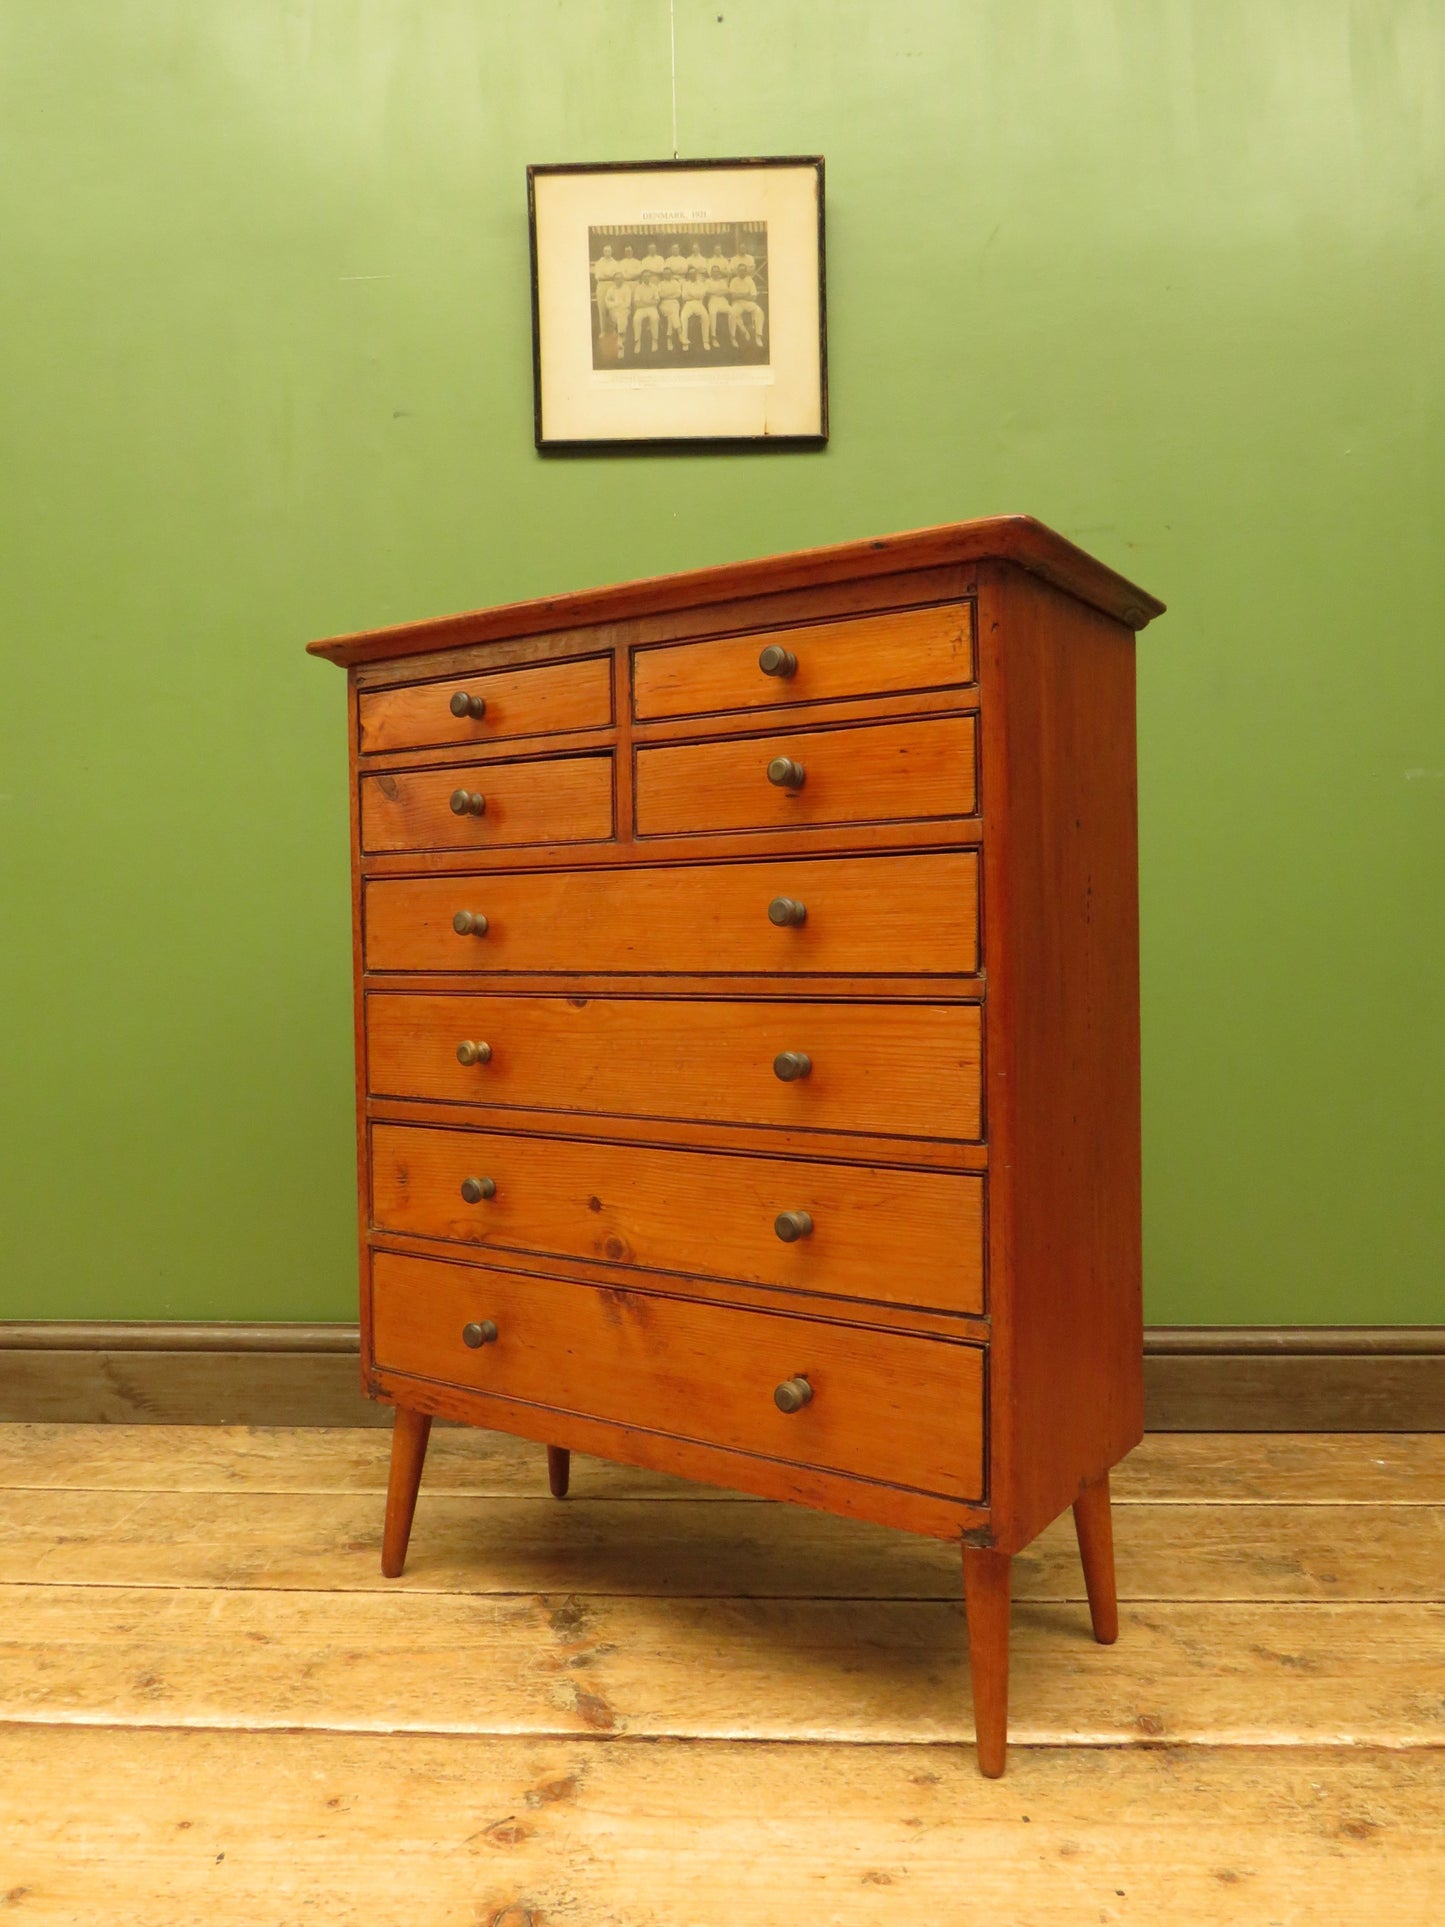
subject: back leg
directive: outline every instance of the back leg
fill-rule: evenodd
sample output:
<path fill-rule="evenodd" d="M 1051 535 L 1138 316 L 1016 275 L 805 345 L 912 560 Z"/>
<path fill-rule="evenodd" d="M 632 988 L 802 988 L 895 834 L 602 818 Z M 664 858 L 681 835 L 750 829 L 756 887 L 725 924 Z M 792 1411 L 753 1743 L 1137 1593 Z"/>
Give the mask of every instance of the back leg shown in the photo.
<path fill-rule="evenodd" d="M 1110 1644 L 1118 1638 L 1118 1612 L 1109 1481 L 1107 1472 L 1099 1481 L 1085 1488 L 1072 1506 L 1095 1638 L 1099 1643 Z"/>

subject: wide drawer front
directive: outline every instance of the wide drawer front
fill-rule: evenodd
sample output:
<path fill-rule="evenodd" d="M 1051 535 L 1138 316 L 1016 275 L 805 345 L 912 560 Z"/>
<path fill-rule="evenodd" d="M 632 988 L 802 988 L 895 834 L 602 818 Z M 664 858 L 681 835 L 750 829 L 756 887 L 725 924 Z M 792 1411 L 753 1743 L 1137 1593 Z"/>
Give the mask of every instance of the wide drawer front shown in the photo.
<path fill-rule="evenodd" d="M 368 1089 L 375 1096 L 961 1140 L 980 1136 L 980 1012 L 976 1004 L 692 1000 L 488 994 L 433 995 L 372 992 L 367 998 Z"/>
<path fill-rule="evenodd" d="M 608 726 L 612 720 L 612 681 L 610 656 L 497 670 L 439 682 L 426 682 L 359 696 L 359 748 L 364 753 L 493 741 L 506 738 Z"/>
<path fill-rule="evenodd" d="M 834 824 L 895 821 L 969 816 L 976 809 L 975 718 L 969 715 L 639 748 L 636 755 L 636 826 L 639 836 L 733 830 L 810 828 Z"/>
<path fill-rule="evenodd" d="M 445 768 L 387 772 L 360 779 L 361 848 L 366 853 L 439 849 L 478 850 L 523 845 L 604 840 L 613 836 L 613 758 L 608 754 L 449 766 Z"/>
<path fill-rule="evenodd" d="M 502 1250 L 512 1249 L 957 1313 L 979 1313 L 983 1307 L 983 1178 L 969 1174 L 872 1169 L 807 1161 L 378 1123 L 371 1128 L 372 1219 L 376 1228 Z"/>
<path fill-rule="evenodd" d="M 668 867 L 371 880 L 364 885 L 364 960 L 369 971 L 472 971 L 805 972 L 918 974 L 973 973 L 978 965 L 977 855 L 966 850 L 925 854 Z"/>
<path fill-rule="evenodd" d="M 957 1343 L 376 1252 L 372 1262 L 372 1343 L 378 1368 L 779 1460 L 966 1499 L 983 1493 L 983 1351 Z M 777 1386 L 803 1379 L 812 1395 L 794 1411 L 784 1412 L 774 1400 Z M 470 1325 L 474 1340 L 494 1326 L 496 1337 L 471 1346 L 462 1335 Z"/>
<path fill-rule="evenodd" d="M 633 655 L 634 712 L 639 719 L 658 719 L 966 685 L 973 681 L 972 604 L 962 603 L 877 614 L 760 633 L 640 648 Z"/>

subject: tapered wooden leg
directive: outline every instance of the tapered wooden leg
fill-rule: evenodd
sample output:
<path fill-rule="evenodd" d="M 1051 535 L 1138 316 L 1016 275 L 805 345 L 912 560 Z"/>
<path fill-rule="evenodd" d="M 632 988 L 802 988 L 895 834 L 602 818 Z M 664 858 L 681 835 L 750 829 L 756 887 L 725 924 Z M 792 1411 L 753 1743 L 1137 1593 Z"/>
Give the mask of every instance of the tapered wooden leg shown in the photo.
<path fill-rule="evenodd" d="M 567 1495 L 570 1475 L 570 1453 L 568 1449 L 549 1446 L 546 1448 L 549 1485 L 551 1493 L 555 1498 L 562 1499 Z"/>
<path fill-rule="evenodd" d="M 1098 1482 L 1086 1488 L 1072 1506 L 1095 1638 L 1099 1643 L 1112 1644 L 1118 1638 L 1118 1615 L 1109 1482 L 1107 1472 Z"/>
<path fill-rule="evenodd" d="M 383 1539 L 382 1570 L 386 1577 L 398 1577 L 403 1570 L 432 1421 L 430 1416 L 398 1405 L 395 1413 Z"/>
<path fill-rule="evenodd" d="M 992 1549 L 963 1548 L 963 1574 L 978 1760 L 981 1772 L 988 1777 L 1001 1777 L 1006 1766 L 1011 1558 Z"/>

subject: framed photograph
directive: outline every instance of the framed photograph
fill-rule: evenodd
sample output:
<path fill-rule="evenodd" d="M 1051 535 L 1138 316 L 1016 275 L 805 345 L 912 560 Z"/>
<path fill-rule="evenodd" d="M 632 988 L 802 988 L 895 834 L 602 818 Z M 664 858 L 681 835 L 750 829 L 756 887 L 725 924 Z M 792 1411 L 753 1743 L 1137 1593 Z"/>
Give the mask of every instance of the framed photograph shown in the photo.
<path fill-rule="evenodd" d="M 824 256 L 824 167 L 820 157 L 529 167 L 536 445 L 544 450 L 623 444 L 750 443 L 817 446 L 827 440 Z"/>

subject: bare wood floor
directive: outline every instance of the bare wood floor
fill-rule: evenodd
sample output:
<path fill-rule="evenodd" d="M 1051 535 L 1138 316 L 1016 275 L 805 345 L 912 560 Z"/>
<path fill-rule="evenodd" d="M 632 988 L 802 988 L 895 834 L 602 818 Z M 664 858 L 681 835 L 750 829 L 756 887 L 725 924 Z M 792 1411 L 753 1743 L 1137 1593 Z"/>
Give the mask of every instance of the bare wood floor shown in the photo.
<path fill-rule="evenodd" d="M 206 1927 L 723 1927 L 882 1923 L 1054 1927 L 1081 1922 L 1409 1927 L 1438 1920 L 1445 1902 L 1445 1437 L 1152 1436 L 1115 1478 L 1122 1637 L 1113 1649 L 1093 1645 L 1072 1535 L 1063 1521 L 1016 1563 L 1010 1772 L 998 1783 L 975 1773 L 957 1556 L 935 1543 L 575 1459 L 569 1500 L 548 1498 L 541 1448 L 463 1430 L 434 1433 L 406 1577 L 384 1582 L 377 1566 L 387 1438 L 378 1433 L 0 1425 L 0 1919 Z"/>

